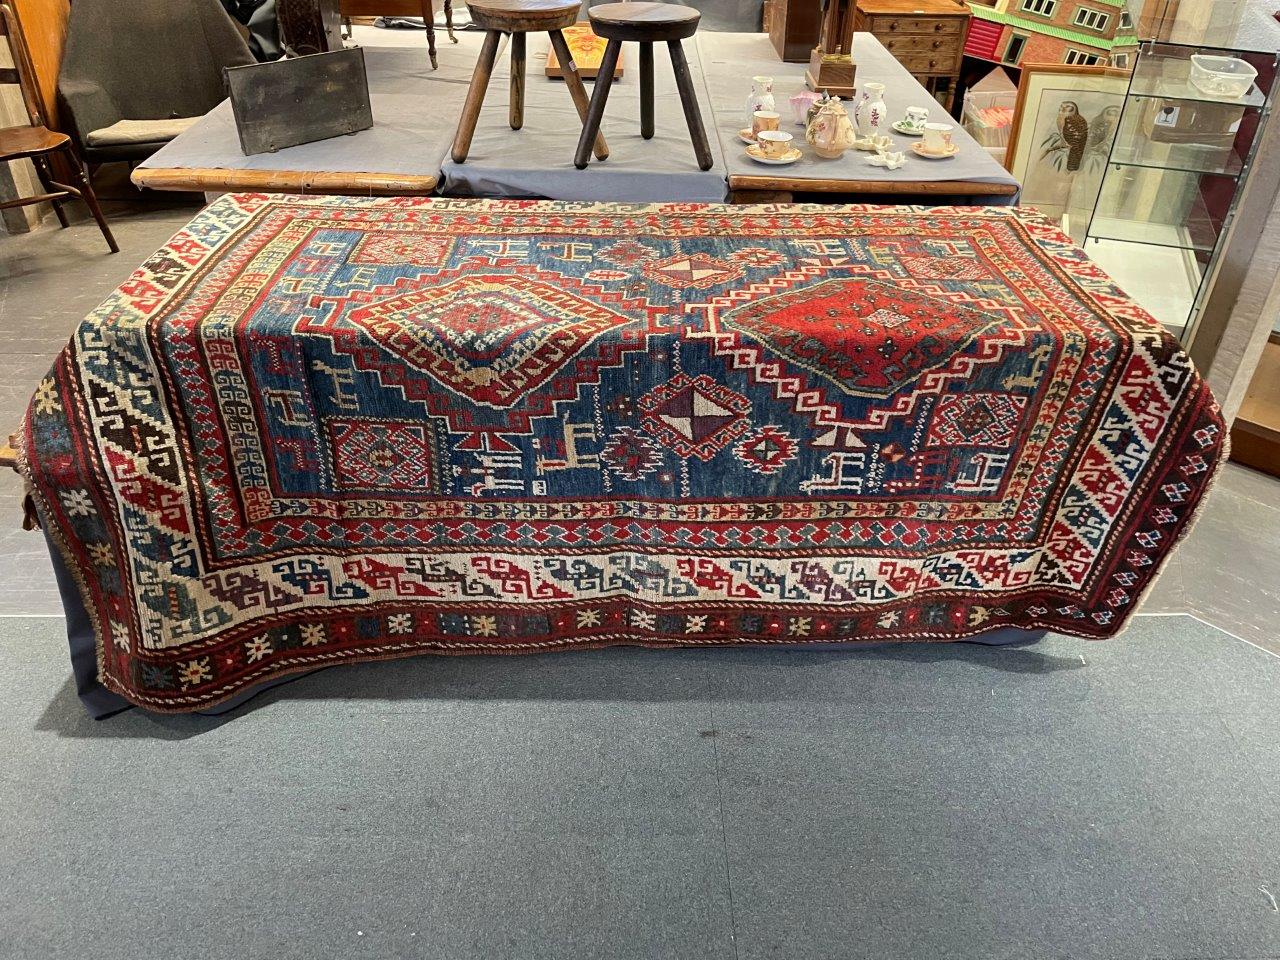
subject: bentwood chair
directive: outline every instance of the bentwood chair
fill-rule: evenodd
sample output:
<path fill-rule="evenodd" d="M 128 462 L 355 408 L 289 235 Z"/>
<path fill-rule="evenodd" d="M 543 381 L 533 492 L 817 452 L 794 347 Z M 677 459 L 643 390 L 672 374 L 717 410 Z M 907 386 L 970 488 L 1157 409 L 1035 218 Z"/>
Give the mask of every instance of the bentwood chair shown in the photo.
<path fill-rule="evenodd" d="M 13 63 L 12 68 L 0 68 L 0 84 L 18 84 L 29 119 L 29 125 L 0 129 L 0 161 L 30 159 L 45 193 L 0 202 L 0 209 L 25 206 L 45 201 L 51 202 L 62 228 L 69 226 L 62 202 L 69 197 L 84 200 L 113 253 L 119 249 L 102 212 L 86 170 L 75 152 L 69 136 L 45 127 L 30 54 L 13 8 L 7 4 L 0 4 L 0 32 L 6 36 Z M 49 158 L 53 155 L 64 157 L 66 167 L 77 181 L 76 187 L 55 181 Z"/>

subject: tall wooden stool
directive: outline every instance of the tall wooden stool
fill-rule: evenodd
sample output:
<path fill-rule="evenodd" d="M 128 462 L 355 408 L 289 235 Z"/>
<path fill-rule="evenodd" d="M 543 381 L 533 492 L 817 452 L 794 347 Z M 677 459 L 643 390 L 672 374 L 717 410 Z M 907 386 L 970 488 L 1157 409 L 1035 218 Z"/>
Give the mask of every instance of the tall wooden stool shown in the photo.
<path fill-rule="evenodd" d="M 623 41 L 638 41 L 640 49 L 639 67 L 641 104 L 641 136 L 647 140 L 654 136 L 654 89 L 653 44 L 657 41 L 667 41 L 688 128 L 700 169 L 708 170 L 714 163 L 681 41 L 696 34 L 700 18 L 699 11 L 690 7 L 666 3 L 629 1 L 591 7 L 588 13 L 594 33 L 608 41 L 596 79 L 588 113 L 575 156 L 575 166 L 582 170 L 587 166 L 590 143 L 598 134 Z"/>
<path fill-rule="evenodd" d="M 581 0 L 468 0 L 472 22 L 486 30 L 486 35 L 468 92 L 451 152 L 453 160 L 459 164 L 466 161 L 502 36 L 509 33 L 511 40 L 511 66 L 509 120 L 512 129 L 519 130 L 523 127 L 526 33 L 546 31 L 564 71 L 564 80 L 581 119 L 585 122 L 588 108 L 587 95 L 562 30 L 576 22 Z M 609 157 L 606 142 L 597 132 L 587 143 L 583 157 L 587 156 L 593 141 L 595 154 L 600 161 Z"/>

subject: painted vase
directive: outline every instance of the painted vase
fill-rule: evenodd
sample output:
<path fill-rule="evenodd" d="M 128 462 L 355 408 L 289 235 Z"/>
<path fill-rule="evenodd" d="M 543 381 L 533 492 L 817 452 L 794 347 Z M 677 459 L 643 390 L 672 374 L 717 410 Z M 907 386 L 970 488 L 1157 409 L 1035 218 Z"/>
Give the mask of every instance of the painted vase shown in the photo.
<path fill-rule="evenodd" d="M 868 82 L 863 87 L 863 93 L 855 109 L 854 122 L 859 137 L 879 136 L 886 121 L 887 108 L 883 98 L 885 84 L 877 82 Z"/>
<path fill-rule="evenodd" d="M 776 111 L 775 99 L 773 93 L 773 78 L 768 76 L 757 76 L 752 78 L 752 90 L 746 101 L 746 126 L 751 127 L 756 111 Z"/>

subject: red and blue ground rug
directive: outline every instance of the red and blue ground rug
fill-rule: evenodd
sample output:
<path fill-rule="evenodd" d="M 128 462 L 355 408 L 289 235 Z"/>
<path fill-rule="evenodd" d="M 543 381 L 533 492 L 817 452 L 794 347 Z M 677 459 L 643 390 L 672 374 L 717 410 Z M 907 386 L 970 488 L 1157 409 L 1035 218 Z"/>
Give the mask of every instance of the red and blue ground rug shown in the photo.
<path fill-rule="evenodd" d="M 1182 349 L 1052 225 L 1031 212 L 999 208 L 646 206 L 404 199 L 226 196 L 199 215 L 83 322 L 30 403 L 23 464 L 44 524 L 62 547 L 95 625 L 103 684 L 157 711 L 203 708 L 273 676 L 332 663 L 421 653 L 518 653 L 625 643 L 667 646 L 960 639 L 1006 625 L 1102 638 L 1118 631 L 1193 515 L 1223 453 L 1224 431 L 1215 403 Z"/>

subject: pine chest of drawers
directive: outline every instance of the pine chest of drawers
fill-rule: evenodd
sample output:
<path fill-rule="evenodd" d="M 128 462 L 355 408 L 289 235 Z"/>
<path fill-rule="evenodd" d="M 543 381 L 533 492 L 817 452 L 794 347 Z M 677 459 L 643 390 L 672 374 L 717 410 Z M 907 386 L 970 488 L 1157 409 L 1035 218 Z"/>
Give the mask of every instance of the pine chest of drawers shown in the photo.
<path fill-rule="evenodd" d="M 857 0 L 854 29 L 871 33 L 949 110 L 960 70 L 970 16 L 967 4 L 954 0 Z"/>

